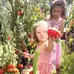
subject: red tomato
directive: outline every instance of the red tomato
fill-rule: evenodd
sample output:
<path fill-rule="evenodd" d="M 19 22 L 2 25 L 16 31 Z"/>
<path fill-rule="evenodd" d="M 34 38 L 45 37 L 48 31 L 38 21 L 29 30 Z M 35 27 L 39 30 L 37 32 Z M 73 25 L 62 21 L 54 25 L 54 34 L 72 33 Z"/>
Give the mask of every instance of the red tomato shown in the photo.
<path fill-rule="evenodd" d="M 13 68 L 15 69 L 11 69 L 13 70 L 11 71 L 15 73 L 19 71 L 18 70 L 17 68 Z"/>
<path fill-rule="evenodd" d="M 9 64 L 7 68 L 10 69 L 11 68 L 15 68 L 16 66 L 12 64 Z"/>
<path fill-rule="evenodd" d="M 28 66 L 29 70 L 32 66 Z"/>
<path fill-rule="evenodd" d="M 7 69 L 7 72 L 12 72 L 12 69 Z"/>
<path fill-rule="evenodd" d="M 29 74 L 33 74 L 33 71 L 30 71 Z"/>
<path fill-rule="evenodd" d="M 18 68 L 21 69 L 23 68 L 23 65 L 22 64 L 18 64 Z"/>
<path fill-rule="evenodd" d="M 3 68 L 4 72 L 7 68 L 5 65 Z"/>
<path fill-rule="evenodd" d="M 0 69 L 0 74 L 4 74 L 4 70 L 2 69 Z"/>

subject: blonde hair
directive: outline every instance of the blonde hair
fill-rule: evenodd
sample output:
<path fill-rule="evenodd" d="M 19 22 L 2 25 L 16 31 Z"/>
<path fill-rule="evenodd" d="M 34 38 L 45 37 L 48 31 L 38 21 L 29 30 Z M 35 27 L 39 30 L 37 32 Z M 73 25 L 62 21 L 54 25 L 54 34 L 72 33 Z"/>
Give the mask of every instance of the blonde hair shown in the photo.
<path fill-rule="evenodd" d="M 43 25 L 47 25 L 48 26 L 47 22 L 43 20 L 42 20 L 38 21 L 38 22 L 34 24 L 33 35 L 34 38 L 36 42 L 40 42 L 39 41 L 36 35 L 36 28 L 39 26 Z"/>

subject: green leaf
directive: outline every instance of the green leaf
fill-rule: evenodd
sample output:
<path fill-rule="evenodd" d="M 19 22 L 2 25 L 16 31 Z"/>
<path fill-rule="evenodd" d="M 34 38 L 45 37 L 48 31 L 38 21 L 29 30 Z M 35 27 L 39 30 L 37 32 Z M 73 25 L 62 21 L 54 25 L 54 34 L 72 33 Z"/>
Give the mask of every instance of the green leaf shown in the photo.
<path fill-rule="evenodd" d="M 37 51 L 36 50 L 33 62 L 33 68 L 34 74 L 37 74 L 38 68 L 38 60 L 40 53 L 41 52 Z"/>

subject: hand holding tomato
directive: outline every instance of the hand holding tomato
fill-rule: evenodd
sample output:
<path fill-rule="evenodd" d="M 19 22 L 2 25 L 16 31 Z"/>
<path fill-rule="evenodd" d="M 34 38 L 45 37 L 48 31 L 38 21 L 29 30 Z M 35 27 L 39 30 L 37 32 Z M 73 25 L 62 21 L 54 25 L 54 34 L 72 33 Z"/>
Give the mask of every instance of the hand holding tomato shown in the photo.
<path fill-rule="evenodd" d="M 56 39 L 61 37 L 62 35 L 59 30 L 58 30 L 54 28 L 49 28 L 51 29 L 48 29 L 47 33 L 49 37 Z"/>

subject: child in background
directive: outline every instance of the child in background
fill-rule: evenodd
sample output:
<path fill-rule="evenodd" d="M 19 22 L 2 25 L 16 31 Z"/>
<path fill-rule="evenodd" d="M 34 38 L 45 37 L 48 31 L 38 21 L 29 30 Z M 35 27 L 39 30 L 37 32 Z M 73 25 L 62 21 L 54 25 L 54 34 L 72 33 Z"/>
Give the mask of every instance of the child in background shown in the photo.
<path fill-rule="evenodd" d="M 52 64 L 52 60 L 53 50 L 55 46 L 54 45 L 55 42 L 53 41 L 56 40 L 48 36 L 47 32 L 48 28 L 48 25 L 46 21 L 40 20 L 42 21 L 40 21 L 35 24 L 34 31 L 34 38 L 37 43 L 36 51 L 38 51 L 39 49 L 40 53 L 38 60 L 38 71 L 39 73 L 37 74 L 52 74 L 52 72 L 54 69 L 54 65 Z M 24 53 L 24 56 L 32 58 L 34 57 L 34 54 Z"/>
<path fill-rule="evenodd" d="M 45 18 L 45 22 L 46 20 L 48 24 L 50 24 L 51 27 L 54 28 L 58 29 L 61 33 L 63 36 L 63 32 L 65 23 L 65 3 L 62 1 L 57 1 L 51 5 L 50 10 L 50 17 L 49 18 Z M 53 50 L 53 55 L 54 53 L 53 60 L 52 62 L 55 64 L 57 72 L 59 74 L 60 64 L 61 48 L 61 43 L 59 42 L 60 43 L 56 43 L 56 50 Z M 56 57 L 56 58 L 55 59 L 55 57 Z"/>

